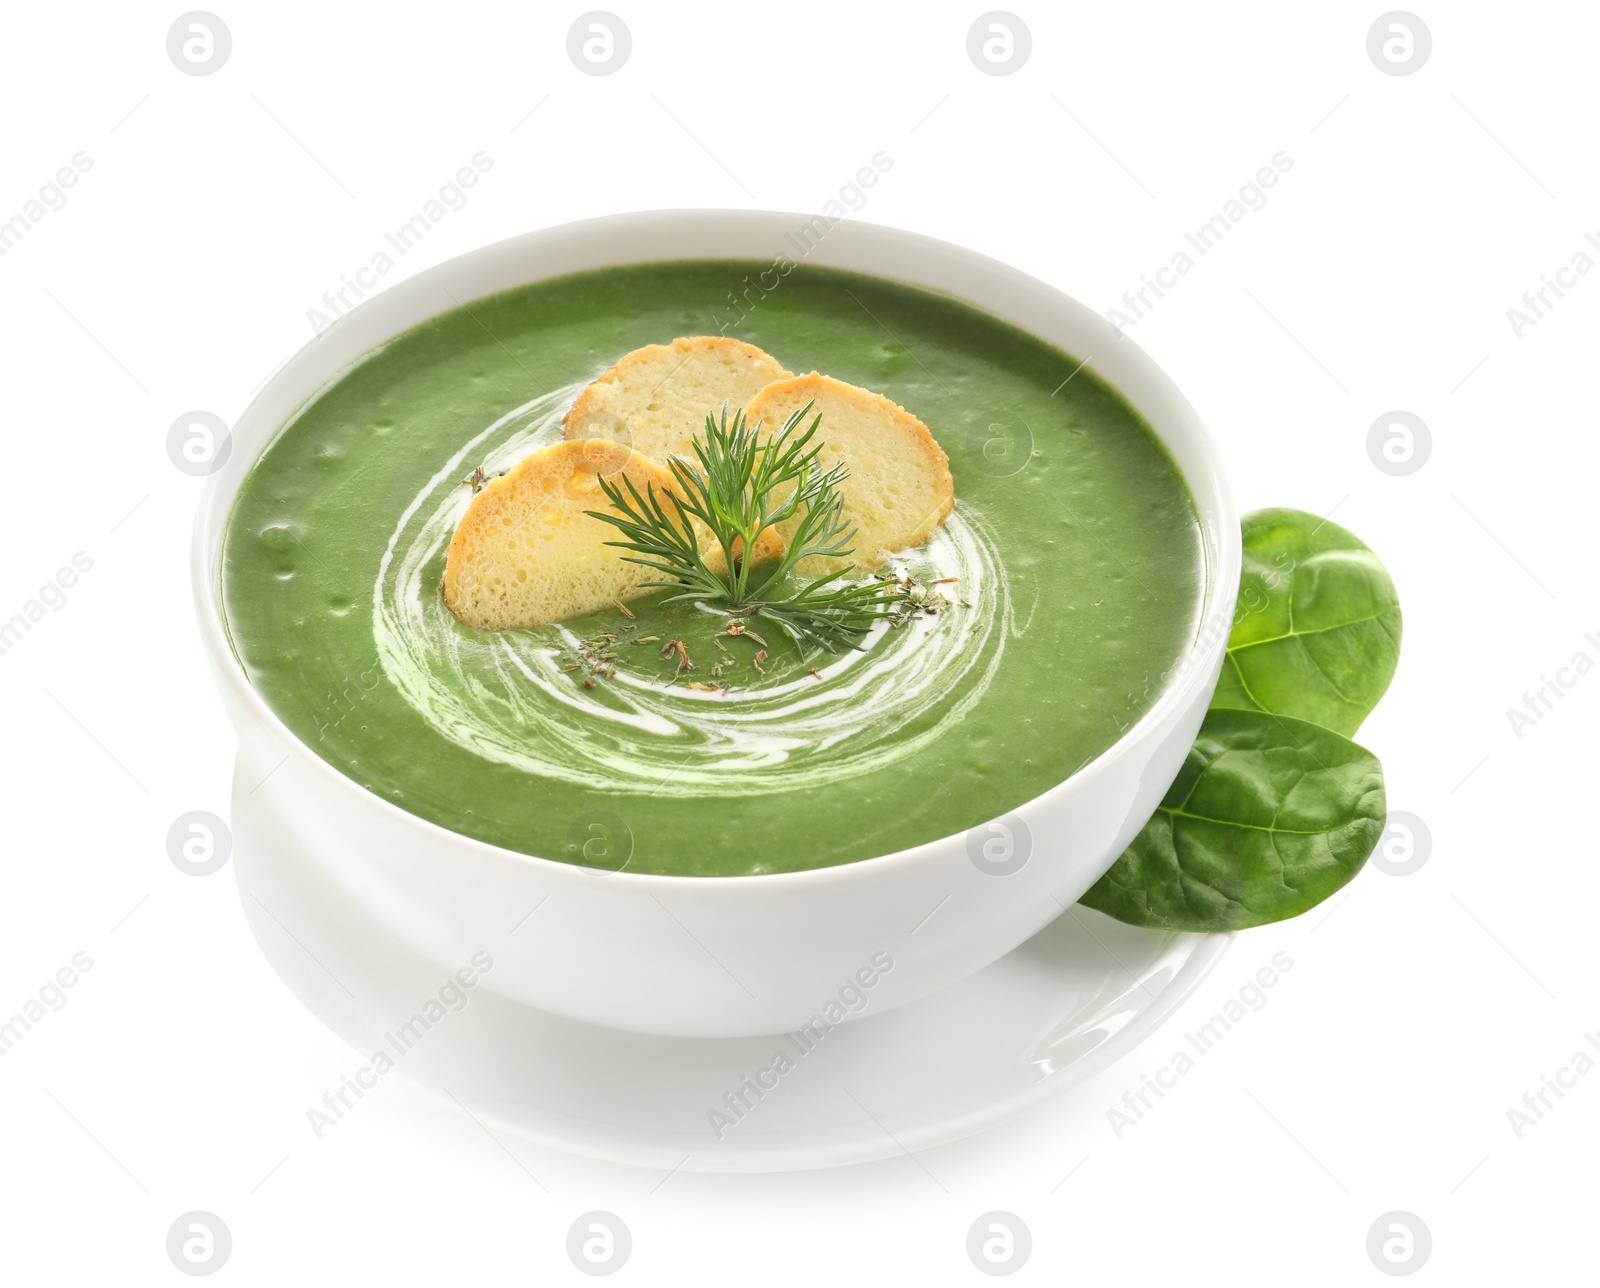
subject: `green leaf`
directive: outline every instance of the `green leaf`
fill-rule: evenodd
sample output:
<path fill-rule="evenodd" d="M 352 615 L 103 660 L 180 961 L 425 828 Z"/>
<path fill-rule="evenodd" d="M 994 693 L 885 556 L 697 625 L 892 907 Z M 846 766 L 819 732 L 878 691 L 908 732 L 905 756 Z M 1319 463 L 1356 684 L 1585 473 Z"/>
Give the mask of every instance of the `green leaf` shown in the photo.
<path fill-rule="evenodd" d="M 1349 530 L 1294 508 L 1255 511 L 1243 520 L 1244 563 L 1237 614 L 1213 707 L 1261 710 L 1312 721 L 1347 736 L 1354 734 L 1388 688 L 1398 661 L 1403 626 L 1395 586 L 1377 556 Z"/>
<path fill-rule="evenodd" d="M 1306 721 L 1256 711 L 1212 709 L 1184 765 L 1157 812 L 1110 869 L 1083 897 L 1082 903 L 1129 924 L 1178 931 L 1225 932 L 1295 917 L 1332 895 L 1356 875 L 1380 839 L 1385 824 L 1386 798 L 1379 759 L 1343 736 Z"/>

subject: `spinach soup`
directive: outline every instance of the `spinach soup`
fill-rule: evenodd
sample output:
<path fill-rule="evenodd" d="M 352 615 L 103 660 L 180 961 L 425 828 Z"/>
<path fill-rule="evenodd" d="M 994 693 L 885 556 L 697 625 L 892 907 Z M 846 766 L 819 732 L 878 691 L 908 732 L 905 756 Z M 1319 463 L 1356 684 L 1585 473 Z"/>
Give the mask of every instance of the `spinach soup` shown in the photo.
<path fill-rule="evenodd" d="M 299 411 L 261 456 L 240 488 L 226 531 L 221 584 L 229 638 L 251 681 L 289 728 L 337 770 L 397 806 L 453 831 L 535 856 L 633 872 L 715 877 L 783 872 L 863 860 L 965 831 L 1033 799 L 1101 754 L 1152 706 L 1194 638 L 1205 578 L 1199 518 L 1181 474 L 1137 413 L 1075 358 L 960 302 L 886 280 L 796 265 L 756 297 L 743 287 L 770 266 L 724 261 L 632 265 L 539 282 L 444 313 L 365 356 Z M 904 605 L 847 648 L 803 649 L 765 628 L 759 608 L 739 620 L 660 590 L 551 626 L 476 631 L 452 615 L 440 593 L 451 536 L 480 484 L 562 437 L 562 419 L 588 383 L 626 349 L 719 330 L 767 350 L 794 372 L 816 371 L 876 391 L 919 417 L 948 456 L 955 500 L 947 523 L 890 567 Z"/>

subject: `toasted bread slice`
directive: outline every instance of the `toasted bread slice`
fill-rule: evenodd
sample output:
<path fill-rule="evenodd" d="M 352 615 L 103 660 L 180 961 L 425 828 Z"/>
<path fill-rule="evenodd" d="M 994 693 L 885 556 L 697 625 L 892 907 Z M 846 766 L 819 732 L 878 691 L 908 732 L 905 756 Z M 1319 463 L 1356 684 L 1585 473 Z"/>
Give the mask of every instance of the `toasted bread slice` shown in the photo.
<path fill-rule="evenodd" d="M 658 494 L 675 490 L 676 481 L 668 469 L 638 452 L 602 439 L 557 442 L 534 451 L 501 477 L 491 480 L 473 497 L 450 543 L 443 583 L 444 603 L 463 623 L 482 630 L 495 630 L 546 625 L 599 609 L 642 593 L 646 582 L 664 580 L 660 572 L 626 560 L 623 551 L 606 543 L 623 539 L 620 531 L 585 512 L 614 509 L 600 486 L 600 476 L 630 480 L 642 495 L 652 486 Z M 784 545 L 770 527 L 757 538 L 755 557 L 761 562 L 781 554 Z M 704 556 L 714 572 L 726 565 L 719 548 Z M 709 544 L 709 533 L 702 532 L 702 544 Z"/>
<path fill-rule="evenodd" d="M 554 443 L 533 452 L 504 475 L 490 481 L 474 496 L 450 543 L 443 583 L 445 604 L 463 623 L 480 629 L 493 630 L 551 624 L 639 594 L 643 582 L 660 579 L 656 572 L 622 559 L 620 551 L 604 543 L 621 538 L 617 530 L 584 512 L 612 509 L 598 482 L 601 475 L 629 478 L 642 494 L 649 486 L 670 491 L 674 482 L 667 469 L 628 448 L 600 439 Z"/>
<path fill-rule="evenodd" d="M 923 422 L 891 400 L 873 392 L 814 372 L 769 383 L 746 406 L 747 422 L 762 422 L 764 433 L 776 432 L 794 412 L 811 402 L 802 429 L 816 416 L 822 417 L 817 436 L 824 443 L 818 459 L 824 469 L 843 461 L 850 475 L 840 486 L 844 524 L 855 529 L 852 555 L 844 558 L 808 557 L 797 571 L 816 574 L 851 566 L 863 574 L 881 567 L 893 553 L 924 544 L 950 515 L 953 505 L 953 485 L 947 456 Z M 799 521 L 798 517 L 778 526 L 786 546 Z"/>
<path fill-rule="evenodd" d="M 650 344 L 626 354 L 582 391 L 564 419 L 564 437 L 571 440 L 601 437 L 629 446 L 660 463 L 672 455 L 691 456 L 691 439 L 703 430 L 706 416 L 727 402 L 735 409 L 741 407 L 765 385 L 791 375 L 774 358 L 753 345 L 721 336 L 678 337 L 668 345 Z"/>

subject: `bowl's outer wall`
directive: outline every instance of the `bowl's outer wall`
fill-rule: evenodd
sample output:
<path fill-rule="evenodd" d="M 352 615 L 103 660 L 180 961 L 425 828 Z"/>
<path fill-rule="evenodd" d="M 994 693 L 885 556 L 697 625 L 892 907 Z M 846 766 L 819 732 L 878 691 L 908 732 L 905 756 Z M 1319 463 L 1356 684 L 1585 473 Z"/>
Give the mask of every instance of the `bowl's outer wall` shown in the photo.
<path fill-rule="evenodd" d="M 1103 755 L 1065 782 L 1014 811 L 1031 841 L 1031 858 L 1014 874 L 998 878 L 976 869 L 963 835 L 842 867 L 762 877 L 678 878 L 598 871 L 526 856 L 466 838 L 406 813 L 348 780 L 289 731 L 250 685 L 228 644 L 220 602 L 220 553 L 231 502 L 250 467 L 294 412 L 367 352 L 429 317 L 474 299 L 555 275 L 624 263 L 676 259 L 797 257 L 784 235 L 804 227 L 809 217 L 766 212 L 676 211 L 610 217 L 525 235 L 442 264 L 367 300 L 289 360 L 238 420 L 228 461 L 208 483 L 197 522 L 192 570 L 202 635 L 226 709 L 240 737 L 241 776 L 322 859 L 330 874 L 395 932 L 450 973 L 486 951 L 496 963 L 485 984 L 519 1001 L 572 1019 L 642 1032 L 688 1036 L 754 1035 L 800 1029 L 867 970 L 872 1013 L 912 1000 L 983 968 L 1069 909 L 1143 825 L 1176 775 L 1205 714 L 1223 659 L 1240 574 L 1239 523 L 1214 448 L 1194 411 L 1155 364 L 1102 318 L 1036 279 L 946 243 L 853 221 L 834 226 L 805 261 L 877 274 L 955 295 L 1084 359 L 1145 415 L 1185 475 L 1201 515 L 1208 587 L 1195 647 L 1152 710 Z"/>

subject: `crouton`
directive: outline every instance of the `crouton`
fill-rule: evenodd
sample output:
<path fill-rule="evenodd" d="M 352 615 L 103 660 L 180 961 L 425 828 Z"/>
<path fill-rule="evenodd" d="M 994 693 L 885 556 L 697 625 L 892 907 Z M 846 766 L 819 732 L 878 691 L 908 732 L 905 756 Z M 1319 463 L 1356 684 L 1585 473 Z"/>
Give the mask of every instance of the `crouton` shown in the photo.
<path fill-rule="evenodd" d="M 691 439 L 702 432 L 707 414 L 721 408 L 725 401 L 738 410 L 765 385 L 791 375 L 774 358 L 753 345 L 721 336 L 679 337 L 667 345 L 651 344 L 627 353 L 581 392 L 564 419 L 564 435 L 568 440 L 602 437 L 633 448 L 661 464 L 674 454 L 692 458 Z"/>
<path fill-rule="evenodd" d="M 800 428 L 807 428 L 816 416 L 822 417 L 816 439 L 824 443 L 818 461 L 824 469 L 843 461 L 850 475 L 840 486 L 843 522 L 854 529 L 853 554 L 845 558 L 813 556 L 801 561 L 798 572 L 818 574 L 854 565 L 857 572 L 866 573 L 881 567 L 894 553 L 924 544 L 953 512 L 953 484 L 947 456 L 923 422 L 891 400 L 873 392 L 814 372 L 769 383 L 745 407 L 747 423 L 761 422 L 764 434 L 778 431 L 792 413 L 811 403 Z M 786 547 L 800 520 L 797 516 L 777 526 Z"/>

